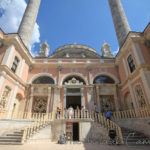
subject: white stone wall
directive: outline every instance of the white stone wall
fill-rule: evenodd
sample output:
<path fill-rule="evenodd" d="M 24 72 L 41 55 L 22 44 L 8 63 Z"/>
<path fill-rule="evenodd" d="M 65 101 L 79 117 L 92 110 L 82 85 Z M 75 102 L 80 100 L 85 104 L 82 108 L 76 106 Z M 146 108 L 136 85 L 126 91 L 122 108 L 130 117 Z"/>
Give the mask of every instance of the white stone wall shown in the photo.
<path fill-rule="evenodd" d="M 101 142 L 100 143 L 104 141 L 104 140 L 108 140 L 108 133 L 106 129 L 102 127 L 101 126 L 101 125 L 94 122 L 81 122 L 79 127 L 81 128 L 79 129 L 80 135 L 80 141 L 91 142 L 95 142 L 93 143 L 97 142 Z"/>
<path fill-rule="evenodd" d="M 4 119 L 0 119 L 0 137 L 2 135 L 10 132 L 17 129 L 21 129 L 21 128 L 29 126 L 29 125 L 34 122 L 31 121 L 27 121 L 15 120 L 9 120 L 5 119 L 4 121 Z"/>

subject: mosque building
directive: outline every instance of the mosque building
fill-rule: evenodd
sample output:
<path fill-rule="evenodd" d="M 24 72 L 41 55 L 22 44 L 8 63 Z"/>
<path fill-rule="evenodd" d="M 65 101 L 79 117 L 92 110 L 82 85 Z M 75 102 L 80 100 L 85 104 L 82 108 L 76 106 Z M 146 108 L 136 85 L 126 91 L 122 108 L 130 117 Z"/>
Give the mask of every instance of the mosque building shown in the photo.
<path fill-rule="evenodd" d="M 50 47 L 47 41 L 40 45 L 38 54 L 34 57 L 31 56 L 29 49 L 31 39 L 34 27 L 40 6 L 41 0 L 29 0 L 28 4 L 18 31 L 18 33 L 6 34 L 0 29 L 0 119 L 5 113 L 5 118 L 8 119 L 21 113 L 32 114 L 46 114 L 53 113 L 53 119 L 57 113 L 58 108 L 62 111 L 71 107 L 75 110 L 85 108 L 90 111 L 95 111 L 95 106 L 100 114 L 106 113 L 109 109 L 113 112 L 117 112 L 129 110 L 139 110 L 150 105 L 150 24 L 145 28 L 143 32 L 132 32 L 129 25 L 120 0 L 108 0 L 119 45 L 119 53 L 115 56 L 112 54 L 110 45 L 104 41 L 104 42 L 101 48 L 102 56 L 99 55 L 96 50 L 89 46 L 77 44 L 65 45 L 56 49 L 51 55 L 49 55 Z M 73 127 L 79 131 L 77 135 L 75 131 L 73 138 L 83 141 L 89 132 L 89 122 L 78 119 L 82 116 L 79 115 L 79 118 L 75 121 L 61 119 L 61 121 L 53 122 L 51 126 L 52 131 L 56 130 L 57 127 L 66 132 L 68 132 L 66 128 L 73 124 Z M 98 132 L 98 126 L 94 127 Z M 53 137 L 56 136 L 53 132 Z"/>

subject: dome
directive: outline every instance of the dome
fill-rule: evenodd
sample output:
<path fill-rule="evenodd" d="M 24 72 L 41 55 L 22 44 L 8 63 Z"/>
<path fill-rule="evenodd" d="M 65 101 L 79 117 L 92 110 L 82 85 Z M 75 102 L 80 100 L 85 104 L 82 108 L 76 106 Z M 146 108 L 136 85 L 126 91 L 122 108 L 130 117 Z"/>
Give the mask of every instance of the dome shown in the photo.
<path fill-rule="evenodd" d="M 101 56 L 92 48 L 87 46 L 75 44 L 71 44 L 73 45 L 66 45 L 59 48 L 55 50 L 55 52 L 50 56 L 48 57 L 53 58 L 101 58 Z"/>

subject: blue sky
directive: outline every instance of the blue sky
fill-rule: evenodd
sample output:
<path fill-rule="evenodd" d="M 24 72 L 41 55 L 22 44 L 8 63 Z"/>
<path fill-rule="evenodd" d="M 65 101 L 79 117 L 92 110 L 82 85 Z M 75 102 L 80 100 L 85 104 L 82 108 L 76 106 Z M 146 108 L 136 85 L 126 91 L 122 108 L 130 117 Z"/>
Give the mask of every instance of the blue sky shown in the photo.
<path fill-rule="evenodd" d="M 111 48 L 114 53 L 118 50 L 118 44 L 115 32 L 111 15 L 108 3 L 108 0 L 42 0 L 37 20 L 37 24 L 36 28 L 34 32 L 34 37 L 32 43 L 32 49 L 31 51 L 33 55 L 39 50 L 39 40 L 41 43 L 47 40 L 50 47 L 50 54 L 57 48 L 64 45 L 69 44 L 75 43 L 80 44 L 87 45 L 95 49 L 99 53 L 104 40 L 111 45 Z M 127 17 L 131 28 L 134 31 L 143 31 L 149 22 L 150 20 L 150 10 L 149 8 L 150 4 L 150 0 L 121 0 Z M 6 7 L 2 6 L 5 8 L 0 9 L 0 27 L 6 32 L 10 32 L 12 31 L 7 29 L 13 27 L 5 27 L 4 21 L 8 22 L 6 21 L 7 17 L 1 24 L 1 18 L 5 15 L 5 11 L 4 11 Z M 20 5 L 25 5 L 23 0 L 19 0 L 20 2 L 18 4 L 18 0 L 2 0 L 4 2 L 9 1 L 11 2 L 6 5 L 15 5 L 17 3 L 18 7 Z M 23 14 L 22 9 L 20 11 L 20 16 Z M 20 20 L 20 19 L 16 24 L 16 29 L 18 25 Z M 18 11 L 14 16 L 16 15 L 17 19 Z M 2 7 L 1 4 L 2 2 L 0 2 L 0 8 Z M 16 32 L 14 28 L 12 32 Z M 12 1 L 15 3 L 11 4 Z M 8 9 L 5 10 L 8 11 Z M 10 19 L 10 17 L 7 18 Z"/>

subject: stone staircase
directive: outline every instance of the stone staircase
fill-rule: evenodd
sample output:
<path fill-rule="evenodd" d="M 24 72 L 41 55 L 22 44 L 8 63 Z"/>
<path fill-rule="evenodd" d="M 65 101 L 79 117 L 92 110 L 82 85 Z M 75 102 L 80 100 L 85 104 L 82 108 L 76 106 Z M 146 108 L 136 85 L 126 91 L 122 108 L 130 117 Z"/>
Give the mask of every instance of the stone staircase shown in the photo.
<path fill-rule="evenodd" d="M 5 135 L 0 136 L 0 145 L 21 145 L 25 143 L 22 143 L 22 139 L 24 130 L 22 129 L 18 130 L 16 130 L 9 133 L 3 134 Z M 30 138 L 34 135 L 39 132 L 39 130 L 43 129 L 52 123 L 50 121 L 40 126 L 38 130 L 32 132 L 34 133 L 30 136 L 27 138 Z"/>
<path fill-rule="evenodd" d="M 146 146 L 144 145 L 150 146 L 150 138 L 147 137 L 143 134 L 136 131 L 130 130 L 125 128 L 121 128 L 124 142 L 125 145 L 130 146 Z"/>
<path fill-rule="evenodd" d="M 2 136 L 0 136 L 0 145 L 21 145 L 22 144 L 21 141 L 23 134 L 23 130 L 19 130 L 21 131 L 16 131 L 5 134 Z"/>

